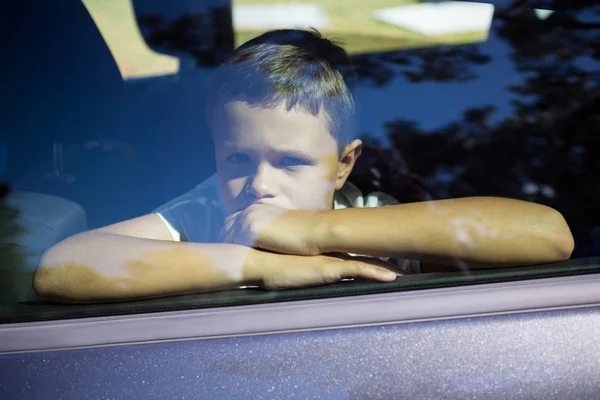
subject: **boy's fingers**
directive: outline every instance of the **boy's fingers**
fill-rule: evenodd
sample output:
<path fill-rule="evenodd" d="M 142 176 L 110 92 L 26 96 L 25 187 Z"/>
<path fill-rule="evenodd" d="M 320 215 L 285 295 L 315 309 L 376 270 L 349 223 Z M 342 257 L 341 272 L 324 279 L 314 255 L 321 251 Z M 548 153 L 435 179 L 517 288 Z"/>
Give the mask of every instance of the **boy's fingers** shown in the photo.
<path fill-rule="evenodd" d="M 344 261 L 340 264 L 340 268 L 339 272 L 342 278 L 354 278 L 359 277 L 387 282 L 395 280 L 400 274 L 389 269 L 382 267 L 372 265 L 359 261 L 351 260 L 353 261 Z"/>
<path fill-rule="evenodd" d="M 354 256 L 347 254 L 333 254 L 329 256 L 331 256 L 349 262 L 355 262 L 368 267 L 372 267 L 389 270 L 399 275 L 403 275 L 396 266 L 387 261 L 383 260 L 379 258 L 366 256 Z"/>

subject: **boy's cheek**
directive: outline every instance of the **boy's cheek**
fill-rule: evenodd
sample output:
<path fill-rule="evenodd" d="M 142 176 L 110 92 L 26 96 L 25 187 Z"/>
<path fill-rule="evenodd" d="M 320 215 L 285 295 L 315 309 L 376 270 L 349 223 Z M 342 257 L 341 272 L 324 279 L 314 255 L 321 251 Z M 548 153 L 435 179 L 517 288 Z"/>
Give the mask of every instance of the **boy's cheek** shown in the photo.
<path fill-rule="evenodd" d="M 335 154 L 330 157 L 326 158 L 325 162 L 319 165 L 319 170 L 317 175 L 319 178 L 313 185 L 313 187 L 318 188 L 320 196 L 319 203 L 321 209 L 331 209 L 333 205 L 333 200 L 336 187 L 337 165 L 338 167 L 337 157 Z"/>
<path fill-rule="evenodd" d="M 238 178 L 234 179 L 226 180 L 224 185 L 227 192 L 229 194 L 234 198 L 238 196 L 246 185 L 246 178 Z"/>
<path fill-rule="evenodd" d="M 328 153 L 322 157 L 319 161 L 318 167 L 321 169 L 324 178 L 330 178 L 336 175 L 338 167 L 340 162 L 337 153 Z"/>
<path fill-rule="evenodd" d="M 234 212 L 237 208 L 236 204 L 236 200 L 240 195 L 245 185 L 245 178 L 237 178 L 239 179 L 223 180 L 220 179 L 220 186 L 221 196 L 224 204 L 223 204 L 227 212 L 230 213 Z"/>
<path fill-rule="evenodd" d="M 333 197 L 335 190 L 335 181 L 330 179 L 324 179 L 320 177 L 317 179 L 312 179 L 303 183 L 302 185 L 298 185 L 295 187 L 294 204 L 296 209 L 303 210 L 322 210 L 331 209 L 333 202 Z"/>

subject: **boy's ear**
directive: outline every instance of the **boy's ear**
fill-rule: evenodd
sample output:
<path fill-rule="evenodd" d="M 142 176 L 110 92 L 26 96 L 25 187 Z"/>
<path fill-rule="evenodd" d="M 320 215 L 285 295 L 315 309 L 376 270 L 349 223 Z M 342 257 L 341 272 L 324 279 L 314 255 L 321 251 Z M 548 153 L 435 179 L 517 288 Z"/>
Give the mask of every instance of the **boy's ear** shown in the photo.
<path fill-rule="evenodd" d="M 362 140 L 356 139 L 349 144 L 345 146 L 342 151 L 340 160 L 338 165 L 335 188 L 337 190 L 341 189 L 351 172 L 356 162 L 362 151 Z"/>

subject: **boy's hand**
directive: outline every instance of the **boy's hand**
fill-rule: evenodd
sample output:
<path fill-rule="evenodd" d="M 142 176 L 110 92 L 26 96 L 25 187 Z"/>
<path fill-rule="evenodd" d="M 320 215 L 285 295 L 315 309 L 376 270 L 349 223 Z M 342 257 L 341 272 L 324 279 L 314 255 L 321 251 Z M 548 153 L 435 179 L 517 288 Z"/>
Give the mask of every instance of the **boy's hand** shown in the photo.
<path fill-rule="evenodd" d="M 317 255 L 321 252 L 317 246 L 317 237 L 321 234 L 317 228 L 319 211 L 304 211 L 286 210 L 275 206 L 263 204 L 254 204 L 243 210 L 228 217 L 225 222 L 221 235 L 224 242 L 248 246 L 285 254 L 306 255 Z"/>
<path fill-rule="evenodd" d="M 299 256 L 263 253 L 265 257 L 263 262 L 256 264 L 258 284 L 261 288 L 268 290 L 276 290 L 317 286 L 338 282 L 345 278 L 364 278 L 384 282 L 390 282 L 395 280 L 399 273 L 395 272 L 393 265 L 379 259 L 366 257 L 334 256 Z"/>

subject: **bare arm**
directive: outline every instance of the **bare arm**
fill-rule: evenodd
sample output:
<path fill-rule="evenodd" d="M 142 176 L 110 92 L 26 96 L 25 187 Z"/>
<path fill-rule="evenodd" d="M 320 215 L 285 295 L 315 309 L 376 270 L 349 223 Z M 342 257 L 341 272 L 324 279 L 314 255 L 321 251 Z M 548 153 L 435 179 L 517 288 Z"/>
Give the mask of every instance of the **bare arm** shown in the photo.
<path fill-rule="evenodd" d="M 207 244 L 174 242 L 167 228 L 157 215 L 151 214 L 145 216 L 74 236 L 50 248 L 44 255 L 34 277 L 34 290 L 41 296 L 55 301 L 76 303 L 117 301 L 228 289 L 244 285 L 258 285 L 270 289 L 317 285 L 334 282 L 346 277 L 360 276 L 380 280 L 394 280 L 384 269 L 364 263 L 321 256 L 317 257 L 290 256 L 268 253 L 235 244 Z"/>
<path fill-rule="evenodd" d="M 248 276 L 244 262 L 247 258 L 249 249 L 234 245 L 212 246 L 174 242 L 167 228 L 157 215 L 151 214 L 145 216 L 74 236 L 49 249 L 44 255 L 34 278 L 34 288 L 37 293 L 47 298 L 62 301 L 107 301 L 120 299 L 154 297 L 164 295 L 233 287 L 247 283 Z"/>
<path fill-rule="evenodd" d="M 574 242 L 569 227 L 560 213 L 551 208 L 533 203 L 511 199 L 488 197 L 473 197 L 457 199 L 406 204 L 374 208 L 353 208 L 323 211 L 296 211 L 279 209 L 273 206 L 260 204 L 251 206 L 226 221 L 226 237 L 229 242 L 247 245 L 280 253 L 313 255 L 333 252 L 352 253 L 422 260 L 425 266 L 424 271 L 448 270 L 448 266 L 476 268 L 492 268 L 559 261 L 569 258 L 573 250 Z"/>
<path fill-rule="evenodd" d="M 333 251 L 354 252 L 379 256 L 388 256 L 418 259 L 435 264 L 456 265 L 463 263 L 480 267 L 495 267 L 532 264 L 557 261 L 569 258 L 573 250 L 574 242 L 569 228 L 562 215 L 554 209 L 533 203 L 511 199 L 487 197 L 473 197 L 438 201 L 406 204 L 388 207 L 338 210 L 324 212 L 320 217 L 321 235 L 317 236 L 320 241 L 316 246 L 322 251 Z"/>

